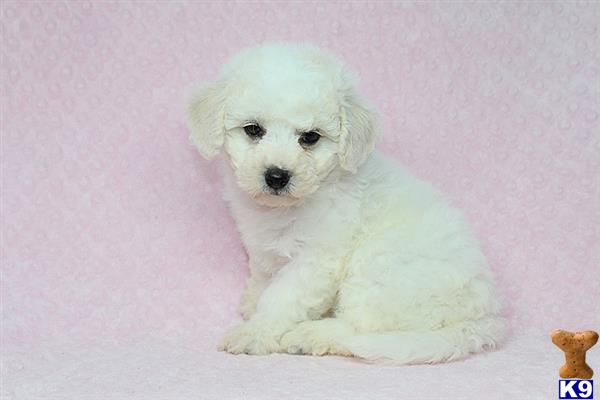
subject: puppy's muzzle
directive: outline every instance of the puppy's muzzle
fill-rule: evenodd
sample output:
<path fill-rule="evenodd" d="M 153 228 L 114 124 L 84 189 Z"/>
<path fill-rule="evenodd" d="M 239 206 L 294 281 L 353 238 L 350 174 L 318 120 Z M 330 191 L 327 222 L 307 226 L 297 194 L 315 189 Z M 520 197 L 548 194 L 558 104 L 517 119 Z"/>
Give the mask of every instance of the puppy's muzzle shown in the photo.
<path fill-rule="evenodd" d="M 264 176 L 267 186 L 276 191 L 282 190 L 288 184 L 291 177 L 289 171 L 276 167 L 269 167 L 265 172 Z"/>

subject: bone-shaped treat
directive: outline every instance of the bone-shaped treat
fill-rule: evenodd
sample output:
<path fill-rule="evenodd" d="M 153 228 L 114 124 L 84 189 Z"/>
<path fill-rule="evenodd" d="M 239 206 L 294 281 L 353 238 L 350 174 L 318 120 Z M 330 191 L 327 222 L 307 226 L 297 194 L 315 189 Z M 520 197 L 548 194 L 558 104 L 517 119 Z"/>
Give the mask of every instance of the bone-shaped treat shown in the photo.
<path fill-rule="evenodd" d="M 552 342 L 565 353 L 566 362 L 559 370 L 559 374 L 561 378 L 584 379 L 591 379 L 593 375 L 593 371 L 585 361 L 586 351 L 598 342 L 598 333 L 591 331 L 584 331 L 574 333 L 562 330 L 557 330 L 551 333 Z"/>

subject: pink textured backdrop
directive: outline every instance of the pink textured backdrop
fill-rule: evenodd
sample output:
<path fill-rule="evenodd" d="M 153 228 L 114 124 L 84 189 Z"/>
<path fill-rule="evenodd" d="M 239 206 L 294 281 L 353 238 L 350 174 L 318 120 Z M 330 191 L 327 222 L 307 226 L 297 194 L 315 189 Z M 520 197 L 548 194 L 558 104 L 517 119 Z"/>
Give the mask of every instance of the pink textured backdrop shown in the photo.
<path fill-rule="evenodd" d="M 215 164 L 204 162 L 188 142 L 183 116 L 186 94 L 196 84 L 214 79 L 223 62 L 240 48 L 270 40 L 308 41 L 331 49 L 361 74 L 361 91 L 380 110 L 383 134 L 378 147 L 445 191 L 453 203 L 463 209 L 480 237 L 498 280 L 514 330 L 546 333 L 555 328 L 600 328 L 600 6 L 593 2 L 541 3 L 260 3 L 210 3 L 4 2 L 1 7 L 2 205 L 2 345 L 25 354 L 43 342 L 68 338 L 121 338 L 150 331 L 181 338 L 222 331 L 233 319 L 245 275 L 245 255 L 236 231 L 220 197 L 220 181 Z M 589 300 L 577 300 L 585 292 Z"/>

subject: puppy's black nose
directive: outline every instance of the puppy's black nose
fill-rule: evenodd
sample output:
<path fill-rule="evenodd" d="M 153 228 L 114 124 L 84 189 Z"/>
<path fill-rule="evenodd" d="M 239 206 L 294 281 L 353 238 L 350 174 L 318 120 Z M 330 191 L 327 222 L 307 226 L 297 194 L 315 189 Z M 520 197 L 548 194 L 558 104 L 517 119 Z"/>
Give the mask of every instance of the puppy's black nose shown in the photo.
<path fill-rule="evenodd" d="M 290 179 L 290 173 L 287 171 L 277 167 L 271 167 L 266 170 L 264 175 L 266 184 L 272 189 L 279 190 L 285 187 L 288 183 Z"/>

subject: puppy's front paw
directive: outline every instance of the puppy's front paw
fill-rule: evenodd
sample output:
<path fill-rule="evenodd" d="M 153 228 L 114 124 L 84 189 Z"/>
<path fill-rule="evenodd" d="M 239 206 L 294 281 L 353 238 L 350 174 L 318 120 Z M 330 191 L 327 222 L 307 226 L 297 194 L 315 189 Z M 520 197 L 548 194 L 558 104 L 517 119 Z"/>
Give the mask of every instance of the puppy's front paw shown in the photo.
<path fill-rule="evenodd" d="M 218 349 L 221 351 L 226 351 L 233 354 L 240 354 L 242 353 L 254 355 L 262 355 L 280 351 L 279 342 L 281 337 L 287 330 L 284 325 L 276 323 L 260 320 L 250 320 L 235 327 L 228 332 Z"/>
<path fill-rule="evenodd" d="M 342 324 L 341 328 L 334 320 L 317 320 L 315 321 L 306 321 L 301 323 L 284 335 L 280 341 L 281 351 L 291 354 L 322 355 L 329 354 L 349 356 L 351 353 L 337 342 L 347 334 L 347 330 Z"/>

